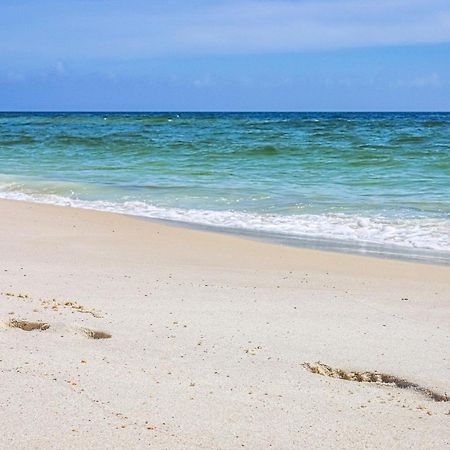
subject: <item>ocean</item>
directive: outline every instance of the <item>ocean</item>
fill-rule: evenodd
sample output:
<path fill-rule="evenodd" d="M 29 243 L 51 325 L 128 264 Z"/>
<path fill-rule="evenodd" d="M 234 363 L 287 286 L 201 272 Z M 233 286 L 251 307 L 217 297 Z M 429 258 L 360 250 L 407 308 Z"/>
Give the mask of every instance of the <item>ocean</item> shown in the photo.
<path fill-rule="evenodd" d="M 0 198 L 23 200 L 116 212 L 242 234 L 256 238 L 313 248 L 413 259 L 450 264 L 450 113 L 175 113 L 0 113 Z"/>

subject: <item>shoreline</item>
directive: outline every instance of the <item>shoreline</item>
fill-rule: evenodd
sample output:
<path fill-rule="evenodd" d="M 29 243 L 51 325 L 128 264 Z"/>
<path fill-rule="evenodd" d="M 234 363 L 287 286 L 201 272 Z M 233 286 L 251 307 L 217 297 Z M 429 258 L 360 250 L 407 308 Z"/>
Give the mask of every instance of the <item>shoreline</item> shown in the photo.
<path fill-rule="evenodd" d="M 29 447 L 100 448 L 108 447 L 159 448 L 353 448 L 446 448 L 450 442 L 450 402 L 445 400 L 450 392 L 450 267 L 290 247 L 213 232 L 199 231 L 120 214 L 0 199 L 0 340 L 2 347 L 0 374 L 4 388 L 0 392 L 2 432 L 0 447 L 21 448 Z M 376 382 L 376 374 L 388 374 L 400 384 Z M 33 331 L 25 331 L 35 323 L 49 325 Z"/>
<path fill-rule="evenodd" d="M 434 251 L 427 249 L 420 249 L 419 253 L 424 252 L 421 254 L 409 255 L 401 252 L 398 248 L 392 249 L 392 253 L 386 253 L 381 250 L 363 251 L 361 244 L 356 244 L 351 247 L 347 242 L 347 248 L 343 248 L 344 242 L 341 243 L 342 247 L 335 244 L 331 239 L 319 238 L 313 238 L 284 235 L 280 233 L 273 233 L 250 230 L 207 225 L 196 223 L 185 222 L 168 219 L 162 219 L 114 212 L 111 214 L 122 214 L 127 216 L 175 227 L 196 231 L 226 235 L 257 242 L 288 247 L 334 254 L 349 255 L 386 260 L 402 261 L 420 264 L 441 266 L 446 267 L 450 267 L 450 255 L 440 253 L 438 257 L 426 253 Z"/>
<path fill-rule="evenodd" d="M 403 261 L 442 266 L 450 266 L 450 254 L 426 248 L 409 248 L 402 246 L 347 241 L 340 239 L 333 239 L 322 237 L 315 237 L 290 235 L 283 233 L 265 231 L 242 228 L 237 228 L 171 219 L 145 216 L 131 213 L 77 205 L 52 203 L 44 201 L 25 199 L 11 199 L 0 196 L 0 201 L 10 201 L 79 209 L 89 211 L 94 211 L 122 215 L 143 220 L 191 230 L 222 234 L 255 241 L 295 248 L 306 249 L 331 253 L 345 254 L 383 259 Z"/>

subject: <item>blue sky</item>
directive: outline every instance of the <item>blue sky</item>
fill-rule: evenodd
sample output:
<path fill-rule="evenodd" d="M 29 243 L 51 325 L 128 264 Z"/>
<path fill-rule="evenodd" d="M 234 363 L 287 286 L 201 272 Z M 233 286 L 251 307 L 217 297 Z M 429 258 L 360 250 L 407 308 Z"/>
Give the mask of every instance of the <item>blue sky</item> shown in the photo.
<path fill-rule="evenodd" d="M 450 110 L 450 0 L 444 0 L 164 0 L 0 0 L 0 110 L 339 110 Z"/>

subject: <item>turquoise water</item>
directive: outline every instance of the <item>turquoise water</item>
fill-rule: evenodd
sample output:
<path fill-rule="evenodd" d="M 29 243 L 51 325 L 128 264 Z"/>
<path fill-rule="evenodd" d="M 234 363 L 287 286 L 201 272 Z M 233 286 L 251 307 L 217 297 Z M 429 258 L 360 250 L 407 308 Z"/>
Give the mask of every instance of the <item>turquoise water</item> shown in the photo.
<path fill-rule="evenodd" d="M 20 199 L 113 211 L 240 232 L 301 245 L 378 254 L 403 256 L 445 262 L 450 261 L 450 113 L 100 113 L 0 113 L 0 197 Z"/>

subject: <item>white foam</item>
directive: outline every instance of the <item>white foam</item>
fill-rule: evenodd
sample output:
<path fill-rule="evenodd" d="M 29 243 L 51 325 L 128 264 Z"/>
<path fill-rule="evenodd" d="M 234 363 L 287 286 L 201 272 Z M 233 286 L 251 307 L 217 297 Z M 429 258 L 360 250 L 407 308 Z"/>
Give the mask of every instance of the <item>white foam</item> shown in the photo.
<path fill-rule="evenodd" d="M 121 202 L 89 201 L 53 195 L 29 194 L 9 191 L 0 193 L 0 198 L 28 201 L 119 213 L 158 219 L 162 219 L 209 226 L 242 230 L 272 233 L 291 237 L 339 240 L 361 245 L 387 245 L 407 249 L 419 249 L 450 252 L 450 220 L 438 219 L 389 219 L 382 217 L 360 217 L 352 215 L 336 214 L 315 215 L 311 214 L 293 215 L 257 214 L 234 211 L 217 211 L 198 209 L 165 208 L 138 201 Z"/>

